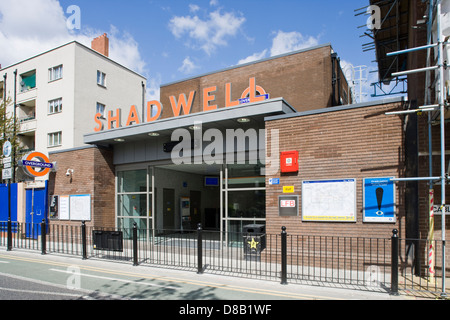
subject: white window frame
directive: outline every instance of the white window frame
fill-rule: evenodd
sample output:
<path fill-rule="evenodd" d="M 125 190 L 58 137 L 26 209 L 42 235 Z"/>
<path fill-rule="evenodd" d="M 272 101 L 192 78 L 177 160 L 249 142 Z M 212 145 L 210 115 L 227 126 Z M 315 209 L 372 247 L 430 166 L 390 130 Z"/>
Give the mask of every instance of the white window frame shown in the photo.
<path fill-rule="evenodd" d="M 106 75 L 105 73 L 98 70 L 97 71 L 97 84 L 103 87 L 106 87 Z"/>
<path fill-rule="evenodd" d="M 106 118 L 105 116 L 106 106 L 104 104 L 97 102 L 96 105 L 96 114 L 100 113 L 101 114 L 101 118 Z"/>
<path fill-rule="evenodd" d="M 48 134 L 48 147 L 57 147 L 62 145 L 62 133 L 60 130 L 59 132 L 55 132 L 51 133 Z"/>
<path fill-rule="evenodd" d="M 62 108 L 63 106 L 62 102 L 62 98 L 57 98 L 59 99 L 50 100 L 48 103 L 48 114 L 53 114 L 62 112 Z"/>
<path fill-rule="evenodd" d="M 55 81 L 63 78 L 63 65 L 58 65 L 60 66 L 54 66 L 56 67 L 49 68 L 49 82 Z"/>

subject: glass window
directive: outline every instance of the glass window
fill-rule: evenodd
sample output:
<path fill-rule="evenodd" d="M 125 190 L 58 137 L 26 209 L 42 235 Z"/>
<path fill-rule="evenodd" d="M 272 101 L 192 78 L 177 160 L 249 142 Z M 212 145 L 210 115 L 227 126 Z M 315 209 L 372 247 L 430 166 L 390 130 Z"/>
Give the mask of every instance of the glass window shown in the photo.
<path fill-rule="evenodd" d="M 48 113 L 51 114 L 57 113 L 62 111 L 62 98 L 60 98 L 53 100 L 49 101 L 49 106 Z"/>
<path fill-rule="evenodd" d="M 144 170 L 122 171 L 118 173 L 118 192 L 121 193 L 144 192 L 147 192 L 147 170 L 143 169 Z"/>
<path fill-rule="evenodd" d="M 97 84 L 101 86 L 106 87 L 106 74 L 100 71 L 97 71 Z"/>
<path fill-rule="evenodd" d="M 141 217 L 145 218 L 150 213 L 147 213 L 147 194 L 124 194 L 118 196 L 118 210 L 119 216 L 124 217 Z"/>
<path fill-rule="evenodd" d="M 48 134 L 48 147 L 53 147 L 62 145 L 62 132 L 54 132 L 56 133 L 52 133 Z"/>
<path fill-rule="evenodd" d="M 61 64 L 60 66 L 54 67 L 49 69 L 49 82 L 52 81 L 54 81 L 62 78 L 63 76 L 63 67 Z"/>
<path fill-rule="evenodd" d="M 151 210 L 152 206 L 152 199 L 151 188 L 146 185 L 151 185 L 151 180 L 150 178 L 147 184 L 147 169 L 121 171 L 117 173 L 117 224 L 119 228 L 122 227 L 131 232 L 134 222 L 136 222 L 138 230 L 139 236 L 145 236 L 146 228 L 150 228 L 153 224 L 149 221 L 152 219 L 152 214 Z M 123 236 L 127 237 L 130 235 L 125 235 Z"/>
<path fill-rule="evenodd" d="M 105 118 L 105 105 L 97 102 L 96 107 L 96 114 L 101 114 L 101 117 L 104 118 Z"/>
<path fill-rule="evenodd" d="M 228 217 L 235 218 L 265 218 L 265 190 L 246 190 L 242 191 L 228 191 Z"/>
<path fill-rule="evenodd" d="M 264 166 L 258 165 L 228 165 L 228 188 L 265 188 L 265 183 Z"/>

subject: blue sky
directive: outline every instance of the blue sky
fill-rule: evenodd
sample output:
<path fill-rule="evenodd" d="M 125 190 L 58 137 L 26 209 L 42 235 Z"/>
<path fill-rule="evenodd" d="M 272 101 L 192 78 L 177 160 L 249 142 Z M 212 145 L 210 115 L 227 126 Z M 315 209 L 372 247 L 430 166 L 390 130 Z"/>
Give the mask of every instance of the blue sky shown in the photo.
<path fill-rule="evenodd" d="M 357 26 L 365 25 L 367 17 L 355 15 L 354 10 L 368 5 L 368 0 L 325 1 L 280 0 L 134 0 L 127 1 L 107 0 L 0 0 L 0 62 L 4 67 L 33 55 L 74 40 L 89 46 L 92 38 L 106 32 L 110 38 L 110 57 L 147 77 L 149 98 L 158 98 L 159 85 L 205 73 L 295 50 L 330 42 L 344 64 L 365 65 L 375 68 L 373 51 L 363 53 L 362 44 L 370 41 L 368 37 L 360 38 L 364 30 Z M 69 30 L 65 21 L 74 14 L 66 11 L 72 4 L 80 7 L 80 29 Z"/>

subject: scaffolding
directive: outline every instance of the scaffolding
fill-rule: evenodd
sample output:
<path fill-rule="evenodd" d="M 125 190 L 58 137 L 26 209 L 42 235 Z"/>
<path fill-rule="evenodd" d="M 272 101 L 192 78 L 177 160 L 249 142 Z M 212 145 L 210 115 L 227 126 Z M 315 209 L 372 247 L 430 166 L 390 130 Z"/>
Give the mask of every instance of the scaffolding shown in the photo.
<path fill-rule="evenodd" d="M 426 67 L 412 70 L 403 71 L 392 73 L 393 77 L 422 72 L 426 72 L 425 104 L 418 109 L 386 113 L 389 114 L 396 114 L 408 112 L 428 112 L 428 128 L 429 166 L 429 177 L 411 178 L 399 178 L 394 180 L 399 181 L 407 179 L 412 180 L 429 180 L 431 190 L 435 181 L 440 181 L 441 193 L 441 201 L 440 206 L 442 214 L 441 222 L 442 238 L 442 289 L 444 296 L 446 293 L 445 280 L 446 276 L 445 249 L 446 235 L 445 206 L 446 200 L 445 200 L 447 177 L 445 157 L 445 115 L 446 109 L 445 74 L 446 64 L 444 61 L 444 46 L 448 45 L 443 37 L 441 20 L 442 14 L 442 0 L 430 0 L 428 10 L 427 37 L 428 45 L 408 49 L 395 52 L 387 53 L 387 56 L 394 56 L 420 50 L 427 50 L 427 56 Z M 432 121 L 439 119 L 440 128 L 440 163 L 441 173 L 439 177 L 432 177 L 432 148 L 431 129 Z M 431 104 L 432 99 L 431 94 L 432 90 L 431 81 L 431 71 L 436 71 L 435 81 L 436 85 L 435 89 L 437 94 L 437 103 Z M 437 49 L 437 64 L 432 63 L 431 49 Z M 434 22 L 436 26 L 436 39 L 432 38 Z M 434 215 L 431 212 L 430 216 Z M 428 239 L 432 242 L 433 239 Z"/>
<path fill-rule="evenodd" d="M 428 0 L 427 14 L 411 28 L 426 28 L 427 36 L 427 44 L 423 46 L 408 48 L 407 43 L 407 38 L 409 23 L 403 19 L 406 13 L 401 11 L 401 7 L 407 7 L 407 3 L 402 0 L 386 0 L 382 1 L 369 1 L 385 13 L 379 29 L 373 29 L 373 36 L 365 32 L 363 36 L 368 36 L 373 39 L 373 43 L 363 44 L 363 49 L 368 50 L 375 49 L 379 68 L 380 83 L 388 84 L 392 80 L 418 73 L 425 73 L 425 90 L 424 105 L 417 108 L 399 111 L 387 112 L 386 115 L 395 115 L 427 112 L 428 122 L 429 177 L 416 177 L 394 178 L 393 181 L 429 181 L 430 189 L 429 236 L 430 243 L 433 243 L 434 227 L 434 218 L 433 205 L 434 197 L 432 192 L 434 184 L 440 185 L 441 190 L 440 209 L 442 216 L 441 220 L 442 242 L 442 295 L 446 297 L 446 263 L 445 259 L 446 251 L 446 221 L 445 199 L 447 179 L 448 175 L 445 158 L 445 128 L 447 105 L 446 101 L 445 70 L 447 66 L 444 60 L 444 49 L 449 44 L 443 36 L 442 27 L 442 0 Z M 440 124 L 440 176 L 433 176 L 432 149 L 432 131 L 431 126 L 435 123 Z M 427 50 L 426 67 L 406 71 L 406 54 L 422 50 Z M 434 268 L 434 249 L 429 247 L 429 268 Z M 372 5 L 355 11 L 366 9 L 366 14 L 371 14 Z M 382 36 L 376 37 L 380 32 L 386 32 Z M 397 22 L 388 21 L 396 18 Z M 401 32 L 406 25 L 407 29 Z M 433 51 L 437 57 L 432 56 Z M 431 96 L 435 92 L 435 97 Z M 435 31 L 436 35 L 432 36 Z"/>
<path fill-rule="evenodd" d="M 362 43 L 362 52 L 375 51 L 376 61 L 378 66 L 378 70 L 371 70 L 370 73 L 378 73 L 378 81 L 370 83 L 373 88 L 373 92 L 372 97 L 378 97 L 390 95 L 407 94 L 407 77 L 392 76 L 392 72 L 403 71 L 406 67 L 406 59 L 403 55 L 391 56 L 387 56 L 386 53 L 397 51 L 407 47 L 408 43 L 408 12 L 401 9 L 407 6 L 408 0 L 380 0 L 378 1 L 371 1 L 379 10 L 379 14 L 383 17 L 379 24 L 379 26 L 373 29 L 368 29 L 367 24 L 357 27 L 365 29 L 359 38 L 368 38 L 370 42 Z M 371 20 L 372 10 L 373 6 L 366 6 L 355 10 L 355 16 L 368 15 Z"/>

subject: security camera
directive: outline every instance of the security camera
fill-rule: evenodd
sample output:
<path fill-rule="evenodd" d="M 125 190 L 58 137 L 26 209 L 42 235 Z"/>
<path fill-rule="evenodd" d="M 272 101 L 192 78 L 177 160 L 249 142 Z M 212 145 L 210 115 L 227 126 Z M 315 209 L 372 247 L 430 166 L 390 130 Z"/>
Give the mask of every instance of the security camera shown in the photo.
<path fill-rule="evenodd" d="M 71 176 L 72 173 L 73 175 L 74 170 L 72 169 L 67 169 L 66 176 Z"/>

